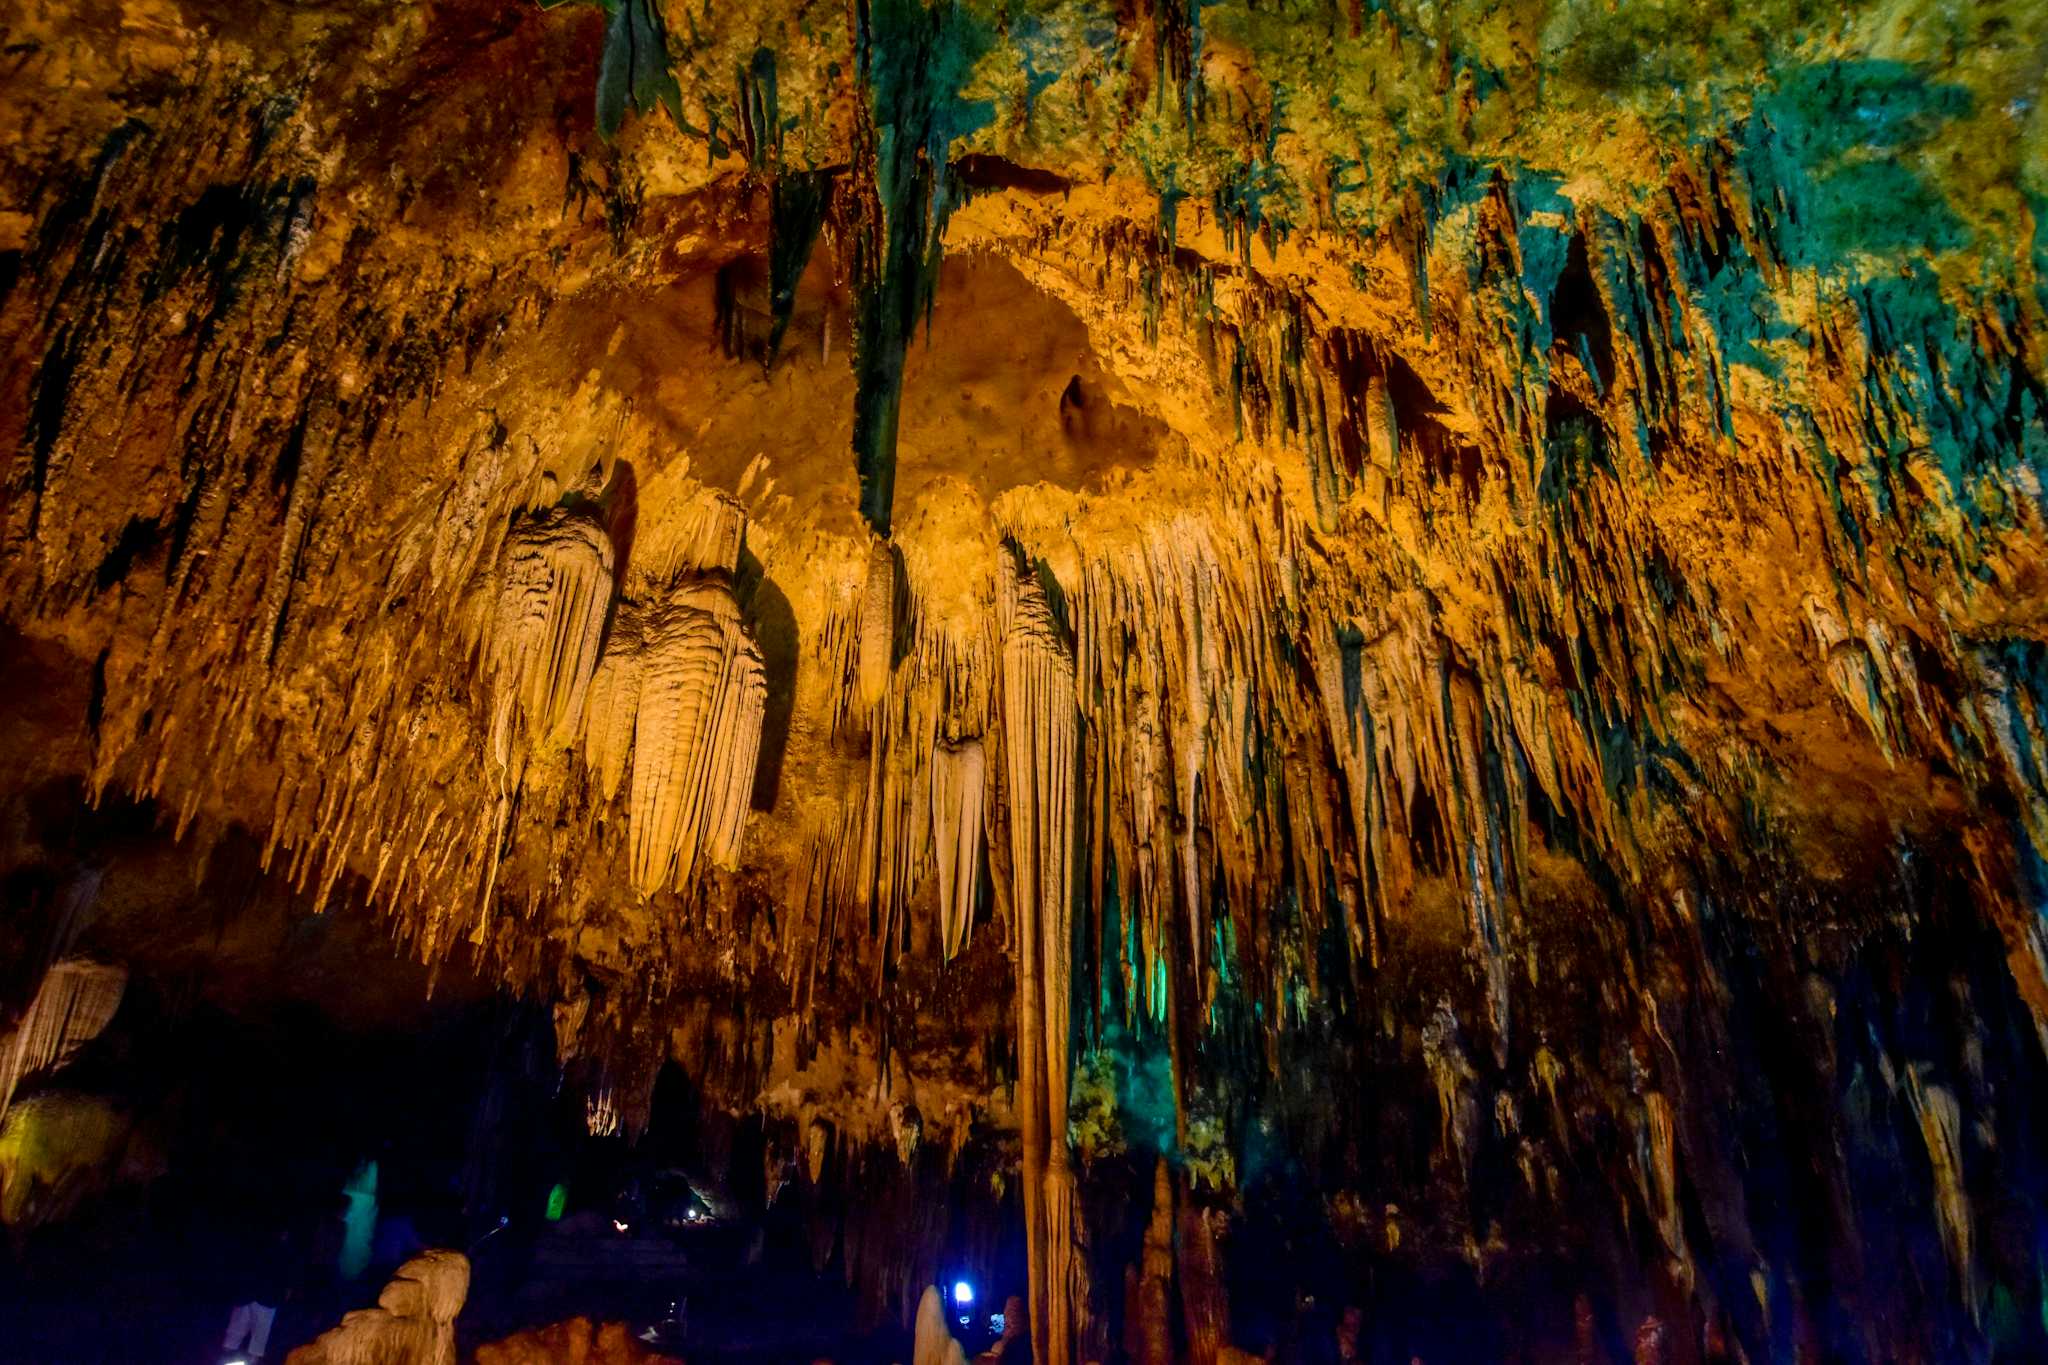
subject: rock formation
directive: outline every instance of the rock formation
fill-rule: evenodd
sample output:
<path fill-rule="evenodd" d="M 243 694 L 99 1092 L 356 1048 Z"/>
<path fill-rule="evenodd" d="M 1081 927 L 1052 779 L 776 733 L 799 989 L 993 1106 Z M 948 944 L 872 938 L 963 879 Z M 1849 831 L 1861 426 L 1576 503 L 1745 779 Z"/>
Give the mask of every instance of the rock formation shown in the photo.
<path fill-rule="evenodd" d="M 457 1355 L 454 1324 L 469 1291 L 470 1265 L 460 1253 L 435 1249 L 403 1263 L 379 1295 L 376 1307 L 348 1313 L 339 1325 L 286 1357 L 286 1365 L 455 1365 Z"/>
<path fill-rule="evenodd" d="M 507 537 L 496 605 L 489 627 L 487 670 L 494 699 L 490 733 L 494 760 L 507 764 L 516 719 L 542 744 L 581 718 L 614 593 L 613 548 L 607 530 L 597 517 L 581 510 L 558 508 L 526 520 Z"/>
<path fill-rule="evenodd" d="M 1010 901 L 1016 937 L 1019 1059 L 1018 1098 L 1026 1227 L 1030 1245 L 1034 1358 L 1065 1365 L 1071 1360 L 1078 1321 L 1077 1201 L 1067 1148 L 1071 1019 L 1072 863 L 1076 837 L 1077 729 L 1074 669 L 1058 624 L 1036 580 L 1024 578 L 1005 597 L 1008 613 L 1002 656 L 1002 708 L 1010 838 Z"/>
<path fill-rule="evenodd" d="M 633 1337 L 624 1323 L 609 1322 L 593 1326 L 589 1319 L 578 1317 L 563 1323 L 518 1334 L 477 1348 L 475 1365 L 679 1365 L 675 1358 L 647 1350 Z"/>
<path fill-rule="evenodd" d="M 0 1119 L 4 1115 L 22 1079 L 63 1065 L 71 1055 L 106 1029 L 119 1005 L 127 980 L 126 968 L 78 959 L 66 959 L 53 964 L 45 973 L 33 999 L 11 1035 L 0 1037 Z"/>
<path fill-rule="evenodd" d="M 631 878 L 643 892 L 690 887 L 700 859 L 729 869 L 736 863 L 759 749 L 765 692 L 759 654 L 745 633 L 730 592 L 716 582 L 680 584 L 659 602 L 620 616 L 593 683 L 586 746 L 608 800 L 630 765 Z"/>
<path fill-rule="evenodd" d="M 1962 1359 L 2048 1348 L 2040 1096 L 2048 1076 L 2048 182 L 2040 7 L 2013 0 L 1712 8 L 1478 0 L 1310 5 L 960 3 L 290 6 L 122 0 L 76 12 L 1 0 L 11 62 L 0 163 L 0 647 L 29 677 L 0 716 L 9 943 L 40 965 L 70 918 L 172 884 L 118 828 L 95 845 L 43 813 L 129 810 L 209 887 L 214 852 L 254 839 L 265 884 L 549 1010 L 571 1108 L 631 1139 L 672 1061 L 709 1123 L 760 1115 L 767 1182 L 874 1315 L 907 1320 L 949 1237 L 948 1203 L 1023 1215 L 1040 1358 L 1230 1359 L 1218 1317 L 1256 1321 L 1232 1258 L 1334 1266 L 1392 1358 L 1563 1354 Z M 14 1081 L 53 1062 L 94 1011 L 43 1003 L 25 973 L 0 980 Z M 134 946 L 160 930 L 135 915 L 91 943 Z"/>
<path fill-rule="evenodd" d="M 937 1286 L 926 1286 L 919 1300 L 914 1327 L 912 1365 L 965 1365 L 967 1358 L 960 1343 L 952 1336 L 948 1327 L 944 1300 Z"/>

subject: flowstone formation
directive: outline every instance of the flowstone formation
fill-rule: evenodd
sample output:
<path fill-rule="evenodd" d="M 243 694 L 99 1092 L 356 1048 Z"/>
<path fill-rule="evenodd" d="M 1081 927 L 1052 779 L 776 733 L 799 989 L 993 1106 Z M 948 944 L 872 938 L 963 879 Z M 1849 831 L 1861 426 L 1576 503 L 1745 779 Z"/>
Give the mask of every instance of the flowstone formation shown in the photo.
<path fill-rule="evenodd" d="M 553 1008 L 558 1056 L 597 1130 L 639 1131 L 664 1060 L 684 1069 L 707 1115 L 765 1114 L 767 1198 L 793 1200 L 872 1314 L 907 1321 L 951 1246 L 1025 1229 L 1035 1358 L 1212 1361 L 1344 1330 L 1387 1359 L 1993 1359 L 2048 1350 L 2048 1109 L 2048 581 L 2042 479 L 2048 460 L 2048 118 L 2039 100 L 2048 11 L 2023 3 L 1698 6 L 1498 2 L 701 4 L 266 6 L 120 0 L 63 13 L 0 0 L 11 58 L 0 165 L 0 441 L 10 453 L 0 571 L 8 649 L 50 683 L 10 702 L 8 800 L 139 798 L 196 850 L 252 832 L 269 869 L 333 915 L 373 916 L 425 964 L 461 963 Z M 53 917 L 90 859 L 24 833 L 8 856 Z"/>

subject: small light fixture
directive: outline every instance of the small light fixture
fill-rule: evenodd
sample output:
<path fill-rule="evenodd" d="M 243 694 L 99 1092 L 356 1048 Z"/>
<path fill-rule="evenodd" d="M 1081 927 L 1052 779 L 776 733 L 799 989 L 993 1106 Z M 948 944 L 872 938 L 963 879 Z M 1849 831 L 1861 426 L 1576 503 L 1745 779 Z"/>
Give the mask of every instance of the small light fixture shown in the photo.
<path fill-rule="evenodd" d="M 974 1292 L 972 1286 L 965 1280 L 955 1281 L 953 1288 L 953 1298 L 956 1305 L 965 1306 L 971 1305 L 974 1300 Z"/>

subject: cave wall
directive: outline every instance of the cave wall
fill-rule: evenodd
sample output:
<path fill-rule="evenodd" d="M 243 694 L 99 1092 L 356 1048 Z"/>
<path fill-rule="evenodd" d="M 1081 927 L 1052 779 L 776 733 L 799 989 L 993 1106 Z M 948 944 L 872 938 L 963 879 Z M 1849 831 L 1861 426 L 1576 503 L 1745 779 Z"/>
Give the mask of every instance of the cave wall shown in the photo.
<path fill-rule="evenodd" d="M 3 717 L 16 789 L 142 802 L 194 850 L 243 839 L 306 906 L 380 925 L 433 975 L 456 960 L 545 1005 L 592 1130 L 638 1132 L 665 1060 L 685 1069 L 707 1113 L 756 1113 L 849 1164 L 843 1191 L 1013 1141 L 1033 1237 L 1080 1249 L 1080 1277 L 1033 1251 L 1043 1345 L 1215 1355 L 1224 1302 L 1278 1208 L 1312 1211 L 1328 1239 L 1272 1253 L 1296 1281 L 1369 1308 L 1381 1345 L 1635 1357 L 1956 1358 L 2035 1342 L 2041 1293 L 2030 1104 L 2044 1037 L 2044 708 L 2041 16 L 2018 4 L 1609 12 L 1568 5 L 730 7 L 302 6 L 286 11 L 128 0 L 60 12 L 14 4 L 0 241 L 5 622 L 26 677 Z M 848 1269 L 904 1317 L 948 1230 L 936 1225 Z M 75 885 L 93 850 L 25 840 L 21 885 Z"/>

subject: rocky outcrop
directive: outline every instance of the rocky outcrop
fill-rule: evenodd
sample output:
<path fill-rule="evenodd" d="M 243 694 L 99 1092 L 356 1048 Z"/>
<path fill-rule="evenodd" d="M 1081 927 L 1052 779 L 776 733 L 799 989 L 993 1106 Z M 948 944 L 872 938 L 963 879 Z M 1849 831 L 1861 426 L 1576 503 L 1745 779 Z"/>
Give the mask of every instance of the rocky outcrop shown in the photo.
<path fill-rule="evenodd" d="M 610 1322 L 594 1325 L 587 1318 L 579 1318 L 527 1331 L 476 1348 L 475 1365 L 681 1365 L 676 1358 L 647 1350 L 623 1323 Z"/>
<path fill-rule="evenodd" d="M 403 1263 L 381 1292 L 376 1307 L 347 1313 L 339 1325 L 286 1357 L 286 1365 L 455 1365 L 457 1354 L 454 1323 L 469 1292 L 470 1268 L 467 1259 L 454 1251 L 434 1250 Z"/>

